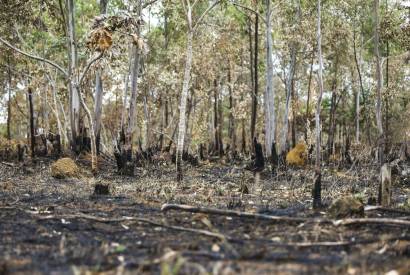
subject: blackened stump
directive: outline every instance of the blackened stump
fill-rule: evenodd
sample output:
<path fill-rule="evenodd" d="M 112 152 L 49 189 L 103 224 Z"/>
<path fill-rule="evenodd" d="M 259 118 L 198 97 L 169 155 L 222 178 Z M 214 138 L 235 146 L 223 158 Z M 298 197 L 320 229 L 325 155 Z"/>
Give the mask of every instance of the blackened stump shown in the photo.
<path fill-rule="evenodd" d="M 94 188 L 94 195 L 108 195 L 110 194 L 109 189 L 109 185 L 100 184 L 96 184 Z"/>
<path fill-rule="evenodd" d="M 255 136 L 254 141 L 255 158 L 254 167 L 254 171 L 262 171 L 264 168 L 264 157 L 262 147 L 261 145 L 257 140 Z"/>
<path fill-rule="evenodd" d="M 322 207 L 321 196 L 321 173 L 320 171 L 316 171 L 315 174 L 315 180 L 314 187 L 312 192 L 313 202 L 313 207 L 314 209 L 318 209 Z"/>

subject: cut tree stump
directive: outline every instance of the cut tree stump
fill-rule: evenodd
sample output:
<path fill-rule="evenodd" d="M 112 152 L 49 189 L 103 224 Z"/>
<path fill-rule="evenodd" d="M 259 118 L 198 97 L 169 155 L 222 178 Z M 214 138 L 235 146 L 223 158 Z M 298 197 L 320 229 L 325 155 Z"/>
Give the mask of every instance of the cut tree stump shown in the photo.
<path fill-rule="evenodd" d="M 381 168 L 381 180 L 379 190 L 379 205 L 380 203 L 383 207 L 387 207 L 390 206 L 391 202 L 392 191 L 391 174 L 391 168 L 388 164 L 384 164 Z"/>

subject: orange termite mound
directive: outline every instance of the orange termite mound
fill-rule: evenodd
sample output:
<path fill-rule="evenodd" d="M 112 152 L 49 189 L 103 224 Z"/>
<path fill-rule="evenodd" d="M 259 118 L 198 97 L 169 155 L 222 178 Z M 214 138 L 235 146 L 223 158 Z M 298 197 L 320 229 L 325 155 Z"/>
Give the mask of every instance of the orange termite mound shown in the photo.
<path fill-rule="evenodd" d="M 293 149 L 289 151 L 286 157 L 286 161 L 288 165 L 300 166 L 304 166 L 306 161 L 307 152 L 307 148 L 305 144 L 303 143 L 298 143 Z"/>

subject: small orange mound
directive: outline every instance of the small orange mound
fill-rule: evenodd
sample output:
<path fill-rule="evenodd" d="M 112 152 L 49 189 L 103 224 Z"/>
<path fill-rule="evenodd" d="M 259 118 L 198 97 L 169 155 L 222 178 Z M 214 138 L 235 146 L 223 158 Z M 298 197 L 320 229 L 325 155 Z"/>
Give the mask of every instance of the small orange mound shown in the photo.
<path fill-rule="evenodd" d="M 80 170 L 76 164 L 72 159 L 68 158 L 62 158 L 54 162 L 51 166 L 51 174 L 54 178 L 61 179 L 75 177 L 79 177 Z"/>
<path fill-rule="evenodd" d="M 305 144 L 303 143 L 298 143 L 293 149 L 289 151 L 286 157 L 286 161 L 288 165 L 302 166 L 306 165 L 305 164 L 307 153 L 307 149 Z"/>

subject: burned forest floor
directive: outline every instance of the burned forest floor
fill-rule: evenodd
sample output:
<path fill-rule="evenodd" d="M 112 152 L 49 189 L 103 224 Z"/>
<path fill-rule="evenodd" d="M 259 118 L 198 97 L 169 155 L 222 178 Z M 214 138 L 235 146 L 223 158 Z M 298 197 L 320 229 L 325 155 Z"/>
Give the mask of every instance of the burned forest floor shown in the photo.
<path fill-rule="evenodd" d="M 104 161 L 97 177 L 92 177 L 86 160 L 76 160 L 82 172 L 74 179 L 54 179 L 50 172 L 50 159 L 38 159 L 35 164 L 0 163 L 0 274 L 386 274 L 410 274 L 410 225 L 399 221 L 410 222 L 410 209 L 409 204 L 410 184 L 394 179 L 391 208 L 366 208 L 361 222 L 336 221 L 328 216 L 328 207 L 334 199 L 352 196 L 367 204 L 369 198 L 377 197 L 378 173 L 373 166 L 358 166 L 344 169 L 324 168 L 322 196 L 324 207 L 320 212 L 312 210 L 311 192 L 314 176 L 313 167 L 291 168 L 272 176 L 268 171 L 261 173 L 259 181 L 255 182 L 254 174 L 238 165 L 227 165 L 219 163 L 201 163 L 199 167 L 186 167 L 184 182 L 177 184 L 174 165 L 151 165 L 137 169 L 134 177 L 118 176 L 114 163 Z M 281 218 L 275 220 L 204 213 L 194 213 L 178 210 L 160 211 L 164 203 L 180 204 L 246 212 Z M 109 186 L 110 195 L 94 195 L 94 187 L 96 183 Z"/>

